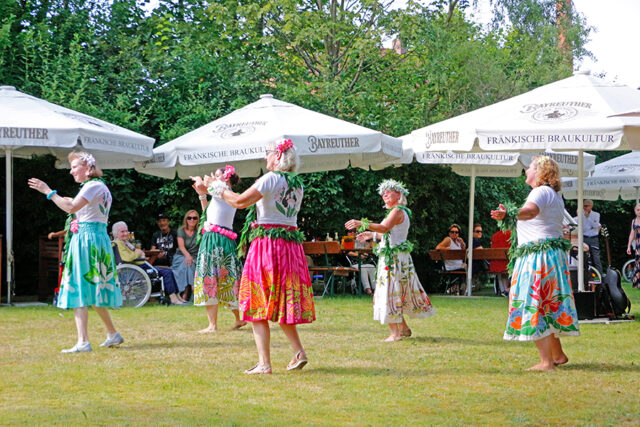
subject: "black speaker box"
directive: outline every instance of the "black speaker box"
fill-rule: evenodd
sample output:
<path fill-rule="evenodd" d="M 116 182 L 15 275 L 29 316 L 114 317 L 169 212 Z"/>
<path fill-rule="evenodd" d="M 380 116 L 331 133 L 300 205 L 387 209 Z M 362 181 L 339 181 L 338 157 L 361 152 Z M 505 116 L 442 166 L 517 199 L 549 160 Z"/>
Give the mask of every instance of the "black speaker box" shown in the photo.
<path fill-rule="evenodd" d="M 592 319 L 596 317 L 596 301 L 595 292 L 589 291 L 585 291 L 583 292 L 574 292 L 574 298 L 576 306 L 578 317 L 579 320 Z"/>

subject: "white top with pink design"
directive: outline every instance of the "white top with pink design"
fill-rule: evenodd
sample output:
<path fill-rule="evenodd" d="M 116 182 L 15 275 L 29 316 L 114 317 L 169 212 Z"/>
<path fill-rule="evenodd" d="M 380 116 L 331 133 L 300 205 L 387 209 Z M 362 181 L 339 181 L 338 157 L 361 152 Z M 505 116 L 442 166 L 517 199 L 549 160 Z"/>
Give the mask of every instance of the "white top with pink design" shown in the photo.
<path fill-rule="evenodd" d="M 257 180 L 251 187 L 262 193 L 263 198 L 256 203 L 257 219 L 257 224 L 278 224 L 297 227 L 297 215 L 301 207 L 303 195 L 303 189 L 290 189 L 284 176 L 279 175 L 273 172 L 269 172 Z"/>

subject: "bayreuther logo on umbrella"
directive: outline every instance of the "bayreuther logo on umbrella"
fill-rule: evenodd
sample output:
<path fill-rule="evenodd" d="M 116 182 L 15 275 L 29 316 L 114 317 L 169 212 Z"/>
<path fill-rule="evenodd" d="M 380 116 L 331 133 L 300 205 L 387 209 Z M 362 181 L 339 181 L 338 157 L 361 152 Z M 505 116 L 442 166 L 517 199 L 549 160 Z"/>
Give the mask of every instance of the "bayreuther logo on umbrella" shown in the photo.
<path fill-rule="evenodd" d="M 358 137 L 318 137 L 312 135 L 308 137 L 309 147 L 309 152 L 314 153 L 320 149 L 332 149 L 349 148 L 360 147 Z"/>
<path fill-rule="evenodd" d="M 213 133 L 220 134 L 219 137 L 223 139 L 228 139 L 242 136 L 251 134 L 255 132 L 257 126 L 266 126 L 267 122 L 263 121 L 254 121 L 250 122 L 228 123 L 219 124 L 214 128 Z"/>
<path fill-rule="evenodd" d="M 569 121 L 575 117 L 580 113 L 579 109 L 591 109 L 591 104 L 589 103 L 574 101 L 567 102 L 557 102 L 534 104 L 525 104 L 520 111 L 521 113 L 530 115 L 530 120 L 537 122 L 544 122 L 548 123 L 552 122 L 556 122 L 556 123 Z"/>

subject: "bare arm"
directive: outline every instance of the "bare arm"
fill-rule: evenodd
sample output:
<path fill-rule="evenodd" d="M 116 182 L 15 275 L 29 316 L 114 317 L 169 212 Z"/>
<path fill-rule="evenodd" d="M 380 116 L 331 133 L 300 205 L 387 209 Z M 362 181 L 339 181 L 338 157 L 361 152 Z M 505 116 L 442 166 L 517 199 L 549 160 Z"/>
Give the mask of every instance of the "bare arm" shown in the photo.
<path fill-rule="evenodd" d="M 449 248 L 451 244 L 451 240 L 449 237 L 445 237 L 436 247 L 437 250 L 440 250 L 449 249 Z"/>
<path fill-rule="evenodd" d="M 60 209 L 68 213 L 75 213 L 87 204 L 89 203 L 84 197 L 77 197 L 73 199 L 55 194 L 51 195 L 50 200 L 54 202 Z M 50 194 L 52 191 L 50 187 L 44 182 L 36 178 L 29 178 L 28 183 L 29 187 L 38 191 L 46 195 Z"/>
<path fill-rule="evenodd" d="M 222 195 L 223 200 L 231 206 L 240 209 L 244 209 L 258 202 L 263 197 L 261 193 L 254 188 L 250 188 L 240 194 L 236 193 L 230 190 L 223 190 Z"/>
<path fill-rule="evenodd" d="M 539 207 L 532 202 L 527 202 L 519 211 L 519 212 L 516 216 L 517 219 L 522 220 L 529 220 L 535 218 L 540 212 Z M 506 215 L 506 209 L 501 203 L 498 210 L 491 210 L 491 218 L 497 220 L 503 220 Z"/>
<path fill-rule="evenodd" d="M 630 255 L 631 255 L 631 251 L 632 243 L 634 239 L 634 231 L 633 227 L 635 219 L 631 221 L 631 228 L 628 241 L 627 250 L 627 254 Z"/>
<path fill-rule="evenodd" d="M 400 209 L 393 209 L 391 213 L 380 223 L 369 223 L 368 229 L 371 231 L 384 234 L 389 231 L 395 226 L 401 224 L 404 220 L 404 215 Z M 351 230 L 359 228 L 362 224 L 363 221 L 352 219 L 346 222 L 345 225 L 346 229 Z"/>

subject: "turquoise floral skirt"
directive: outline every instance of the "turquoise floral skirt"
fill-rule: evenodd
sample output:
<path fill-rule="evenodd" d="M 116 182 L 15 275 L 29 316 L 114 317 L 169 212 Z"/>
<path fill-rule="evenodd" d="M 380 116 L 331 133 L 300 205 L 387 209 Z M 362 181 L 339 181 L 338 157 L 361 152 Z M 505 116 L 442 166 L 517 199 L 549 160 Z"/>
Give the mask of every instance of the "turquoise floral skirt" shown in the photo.
<path fill-rule="evenodd" d="M 111 307 L 118 307 L 122 305 L 121 289 L 117 280 L 116 268 L 110 239 L 107 233 L 107 224 L 96 222 L 79 222 L 78 231 L 72 235 L 69 245 L 69 255 L 66 260 L 64 267 L 57 304 L 58 308 L 76 308 L 88 306 Z"/>
<path fill-rule="evenodd" d="M 560 249 L 552 249 L 547 251 L 536 252 L 516 259 L 510 292 L 509 315 L 503 339 L 525 341 L 537 340 L 553 334 L 557 337 L 566 336 L 580 336 L 578 318 L 573 297 L 567 260 L 567 253 Z"/>
<path fill-rule="evenodd" d="M 194 306 L 216 305 L 220 302 L 225 306 L 232 309 L 238 309 L 238 288 L 242 272 L 242 264 L 236 253 L 236 242 L 216 232 L 210 231 L 203 234 L 197 258 L 194 282 Z"/>

